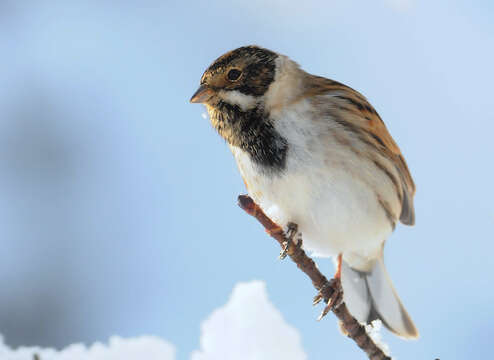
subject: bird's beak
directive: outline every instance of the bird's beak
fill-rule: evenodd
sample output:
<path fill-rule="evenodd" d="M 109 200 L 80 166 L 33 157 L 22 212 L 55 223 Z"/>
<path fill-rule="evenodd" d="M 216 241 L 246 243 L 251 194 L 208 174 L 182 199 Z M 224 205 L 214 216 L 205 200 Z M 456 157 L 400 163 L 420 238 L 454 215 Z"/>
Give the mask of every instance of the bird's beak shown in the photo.
<path fill-rule="evenodd" d="M 190 100 L 191 103 L 205 103 L 215 94 L 214 90 L 209 87 L 208 86 L 203 84 L 198 89 L 193 95 Z"/>

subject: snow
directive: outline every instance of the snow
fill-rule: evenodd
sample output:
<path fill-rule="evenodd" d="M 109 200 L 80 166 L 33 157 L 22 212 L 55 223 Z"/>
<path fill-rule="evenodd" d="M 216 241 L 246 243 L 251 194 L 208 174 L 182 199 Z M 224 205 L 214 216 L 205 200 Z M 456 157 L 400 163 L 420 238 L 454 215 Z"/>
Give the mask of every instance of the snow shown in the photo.
<path fill-rule="evenodd" d="M 275 359 L 292 360 L 306 360 L 307 356 L 302 348 L 300 335 L 297 330 L 285 321 L 280 313 L 268 299 L 265 282 L 253 281 L 248 283 L 240 283 L 236 285 L 228 302 L 222 307 L 214 311 L 210 317 L 201 326 L 200 350 L 193 352 L 190 360 L 269 360 Z"/>
<path fill-rule="evenodd" d="M 175 349 L 173 345 L 166 341 L 154 336 L 145 336 L 134 338 L 124 339 L 116 336 L 110 338 L 108 345 L 100 343 L 96 343 L 89 347 L 82 344 L 73 344 L 60 351 L 51 348 L 29 347 L 21 347 L 15 350 L 8 347 L 1 337 L 0 346 L 0 359 L 5 360 L 31 360 L 35 359 L 34 355 L 37 354 L 39 360 L 139 360 L 143 359 L 150 360 L 175 360 Z"/>
<path fill-rule="evenodd" d="M 380 331 L 382 324 L 381 320 L 375 320 L 370 324 L 365 325 L 365 329 L 367 333 L 378 347 L 386 354 L 384 355 L 390 356 L 390 351 L 389 347 L 382 339 Z"/>
<path fill-rule="evenodd" d="M 190 357 L 191 360 L 269 360 L 275 359 L 292 360 L 306 360 L 307 356 L 302 348 L 300 335 L 296 329 L 285 321 L 281 314 L 269 300 L 264 282 L 258 281 L 239 283 L 235 286 L 227 303 L 213 312 L 203 323 L 201 327 L 200 349 L 193 352 Z M 82 344 L 73 344 L 59 351 L 50 348 L 30 347 L 21 347 L 14 350 L 7 346 L 0 335 L 0 360 L 35 360 L 35 353 L 40 360 L 175 360 L 175 348 L 173 344 L 156 336 L 146 336 L 125 339 L 117 336 L 111 337 L 108 344 L 96 343 L 88 347 Z"/>

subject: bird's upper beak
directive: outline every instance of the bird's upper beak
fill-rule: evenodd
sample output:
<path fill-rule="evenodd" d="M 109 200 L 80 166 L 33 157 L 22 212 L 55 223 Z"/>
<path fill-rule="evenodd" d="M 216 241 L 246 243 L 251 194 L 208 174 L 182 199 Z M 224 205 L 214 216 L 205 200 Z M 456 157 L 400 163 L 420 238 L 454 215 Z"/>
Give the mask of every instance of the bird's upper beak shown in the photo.
<path fill-rule="evenodd" d="M 208 86 L 204 84 L 203 83 L 193 95 L 190 100 L 191 103 L 206 103 L 215 93 L 213 89 L 212 89 Z"/>

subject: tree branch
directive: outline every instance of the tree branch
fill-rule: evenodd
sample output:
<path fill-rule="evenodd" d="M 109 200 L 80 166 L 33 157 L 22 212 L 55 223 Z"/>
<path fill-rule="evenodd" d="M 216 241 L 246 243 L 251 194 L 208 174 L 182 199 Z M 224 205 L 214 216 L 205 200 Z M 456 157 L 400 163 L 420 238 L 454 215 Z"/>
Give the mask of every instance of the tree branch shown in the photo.
<path fill-rule="evenodd" d="M 372 360 L 391 360 L 374 342 L 365 329 L 349 312 L 344 302 L 340 302 L 330 308 L 339 320 L 348 337 L 352 339 L 367 355 Z M 287 250 L 287 255 L 296 263 L 297 267 L 305 273 L 311 280 L 314 286 L 327 304 L 337 292 L 342 290 L 338 288 L 339 282 L 334 279 L 330 281 L 319 271 L 314 261 L 306 255 L 305 251 L 301 247 L 295 246 L 289 246 Z M 239 206 L 250 215 L 256 218 L 264 227 L 269 235 L 277 241 L 283 249 L 288 240 L 282 228 L 271 220 L 253 200 L 248 195 L 239 195 L 238 200 Z"/>

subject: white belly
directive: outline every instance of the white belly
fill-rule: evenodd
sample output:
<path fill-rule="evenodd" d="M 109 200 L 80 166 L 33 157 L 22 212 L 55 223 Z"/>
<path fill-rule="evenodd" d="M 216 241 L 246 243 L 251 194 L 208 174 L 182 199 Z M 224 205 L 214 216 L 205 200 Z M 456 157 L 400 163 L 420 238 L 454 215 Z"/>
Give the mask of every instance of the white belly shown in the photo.
<path fill-rule="evenodd" d="M 247 185 L 249 194 L 274 221 L 281 226 L 285 226 L 289 222 L 297 223 L 302 234 L 304 248 L 319 256 L 335 256 L 341 253 L 350 266 L 363 270 L 367 269 L 378 255 L 383 243 L 392 231 L 392 227 L 371 186 L 355 173 L 365 171 L 365 164 L 351 152 L 340 145 L 328 143 L 327 138 L 320 144 L 314 142 L 315 137 L 304 127 L 306 141 L 298 133 L 295 137 L 298 143 L 290 139 L 291 134 L 284 134 L 288 139 L 290 146 L 287 156 L 286 168 L 283 173 L 276 175 L 263 172 L 256 164 L 251 161 L 250 156 L 239 148 L 231 147 L 242 175 Z M 294 124 L 288 124 L 292 132 Z"/>

